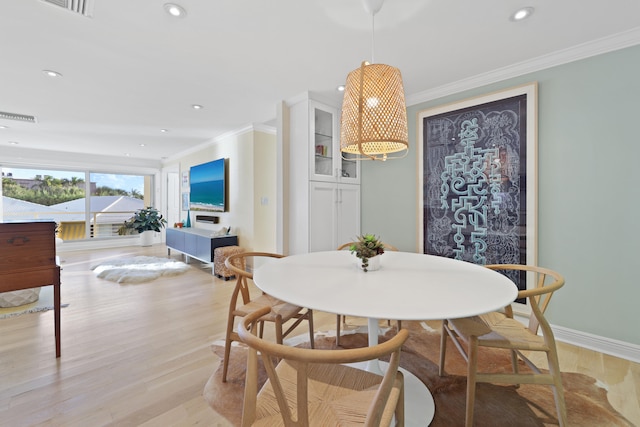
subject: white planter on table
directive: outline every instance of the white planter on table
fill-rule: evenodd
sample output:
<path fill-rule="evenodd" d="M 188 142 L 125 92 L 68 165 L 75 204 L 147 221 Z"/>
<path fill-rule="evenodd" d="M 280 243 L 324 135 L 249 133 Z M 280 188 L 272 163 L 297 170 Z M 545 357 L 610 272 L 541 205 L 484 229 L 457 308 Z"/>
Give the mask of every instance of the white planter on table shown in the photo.
<path fill-rule="evenodd" d="M 371 258 L 368 258 L 368 264 L 367 271 L 375 271 L 379 269 L 380 267 L 380 255 L 377 255 Z M 364 269 L 363 264 L 362 258 L 358 258 L 358 264 L 361 269 Z"/>

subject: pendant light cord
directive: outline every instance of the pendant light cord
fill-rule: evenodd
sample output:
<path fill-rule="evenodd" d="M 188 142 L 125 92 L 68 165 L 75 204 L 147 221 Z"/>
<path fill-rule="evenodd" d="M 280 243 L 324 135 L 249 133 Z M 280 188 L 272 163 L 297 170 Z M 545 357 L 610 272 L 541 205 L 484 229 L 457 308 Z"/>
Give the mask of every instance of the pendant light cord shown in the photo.
<path fill-rule="evenodd" d="M 372 28 L 371 43 L 372 47 L 371 58 L 371 63 L 374 64 L 375 62 L 375 36 L 374 38 L 375 30 L 375 13 L 371 13 L 371 24 Z"/>

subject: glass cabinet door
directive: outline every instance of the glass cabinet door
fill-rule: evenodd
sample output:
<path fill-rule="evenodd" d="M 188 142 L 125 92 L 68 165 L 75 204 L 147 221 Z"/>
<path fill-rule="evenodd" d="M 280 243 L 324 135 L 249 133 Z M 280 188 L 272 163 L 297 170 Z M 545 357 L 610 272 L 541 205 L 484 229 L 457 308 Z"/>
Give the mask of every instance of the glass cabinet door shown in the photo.
<path fill-rule="evenodd" d="M 312 127 L 311 138 L 313 142 L 312 161 L 310 179 L 322 181 L 354 183 L 359 183 L 359 165 L 357 161 L 342 158 L 340 150 L 338 119 L 338 111 L 331 108 L 312 104 L 311 112 L 312 116 L 311 119 Z M 352 156 L 348 154 L 345 156 Z"/>
<path fill-rule="evenodd" d="M 340 156 L 341 162 L 341 182 L 358 181 L 358 169 L 359 163 L 355 160 L 348 160 L 354 157 L 354 155 L 349 153 L 341 153 L 338 146 L 338 151 Z"/>
<path fill-rule="evenodd" d="M 313 108 L 314 114 L 314 128 L 313 132 L 314 154 L 314 173 L 317 178 L 330 178 L 334 177 L 334 168 L 333 164 L 334 148 L 334 113 L 317 108 Z"/>

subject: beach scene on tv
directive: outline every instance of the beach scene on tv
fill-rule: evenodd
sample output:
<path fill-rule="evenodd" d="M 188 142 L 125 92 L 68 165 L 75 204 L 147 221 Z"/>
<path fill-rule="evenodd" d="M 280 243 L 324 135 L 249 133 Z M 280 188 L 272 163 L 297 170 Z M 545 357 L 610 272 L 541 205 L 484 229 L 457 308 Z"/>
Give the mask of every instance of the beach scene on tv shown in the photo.
<path fill-rule="evenodd" d="M 206 211 L 225 212 L 225 159 L 220 159 L 214 161 L 194 166 L 190 168 L 190 209 L 196 211 Z"/>

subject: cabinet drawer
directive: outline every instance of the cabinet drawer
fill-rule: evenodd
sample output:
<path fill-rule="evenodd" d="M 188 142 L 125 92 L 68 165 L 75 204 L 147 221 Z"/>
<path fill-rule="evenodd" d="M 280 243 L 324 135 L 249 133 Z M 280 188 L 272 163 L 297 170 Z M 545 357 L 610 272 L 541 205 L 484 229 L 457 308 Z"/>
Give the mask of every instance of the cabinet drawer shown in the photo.
<path fill-rule="evenodd" d="M 0 223 L 0 270 L 5 272 L 27 268 L 32 268 L 38 266 L 55 265 L 55 222 L 34 222 L 32 223 Z"/>

